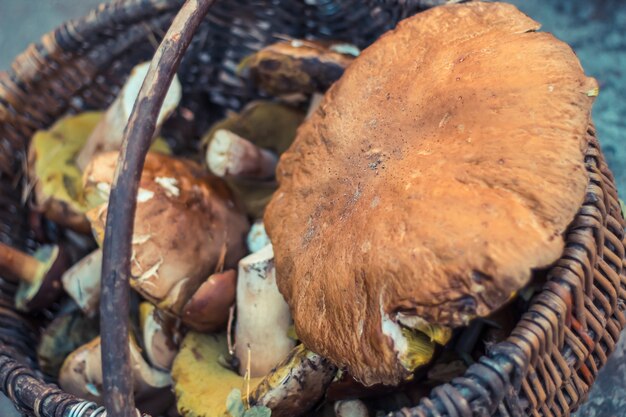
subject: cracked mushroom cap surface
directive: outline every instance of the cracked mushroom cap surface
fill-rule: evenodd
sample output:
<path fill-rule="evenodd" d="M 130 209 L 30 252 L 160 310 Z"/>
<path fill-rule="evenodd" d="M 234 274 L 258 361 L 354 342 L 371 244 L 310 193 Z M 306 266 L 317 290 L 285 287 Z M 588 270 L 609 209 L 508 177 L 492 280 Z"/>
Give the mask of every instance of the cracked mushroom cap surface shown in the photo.
<path fill-rule="evenodd" d="M 475 2 L 435 8 L 405 20 L 362 53 L 326 95 L 320 108 L 300 129 L 293 145 L 281 158 L 277 171 L 280 186 L 266 210 L 265 223 L 275 249 L 278 287 L 291 307 L 298 336 L 310 349 L 349 369 L 350 373 L 365 384 L 396 384 L 409 373 L 397 358 L 408 348 L 398 320 L 400 312 L 404 321 L 453 327 L 465 324 L 475 316 L 485 316 L 508 301 L 530 278 L 533 269 L 547 267 L 559 258 L 564 247 L 563 234 L 582 203 L 588 179 L 583 158 L 593 98 L 597 93 L 597 82 L 586 76 L 571 48 L 548 33 L 536 32 L 540 25 L 508 4 Z"/>
<path fill-rule="evenodd" d="M 182 308 L 199 286 L 214 272 L 222 247 L 226 245 L 225 267 L 233 268 L 246 253 L 245 240 L 249 224 L 241 206 L 236 202 L 224 182 L 203 170 L 199 165 L 191 161 L 155 153 L 148 153 L 139 186 L 132 244 L 131 275 L 131 286 L 149 301 L 161 309 L 180 316 Z M 99 193 L 104 201 L 108 198 L 117 160 L 116 151 L 96 155 L 85 171 L 84 179 L 86 192 Z M 87 212 L 98 240 L 102 243 L 106 218 L 106 204 Z"/>

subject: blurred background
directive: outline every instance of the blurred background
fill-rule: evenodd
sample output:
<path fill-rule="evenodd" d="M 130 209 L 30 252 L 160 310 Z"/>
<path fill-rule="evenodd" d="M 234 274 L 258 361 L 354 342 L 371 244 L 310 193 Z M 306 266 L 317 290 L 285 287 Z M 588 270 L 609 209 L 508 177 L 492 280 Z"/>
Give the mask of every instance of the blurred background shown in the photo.
<path fill-rule="evenodd" d="M 600 85 L 600 94 L 594 107 L 594 117 L 602 147 L 617 181 L 622 199 L 626 196 L 626 135 L 626 0 L 513 0 L 509 1 L 543 25 L 542 30 L 554 33 L 559 38 L 569 43 L 578 55 L 587 74 L 596 78 Z M 99 4 L 99 0 L 0 0 L 0 71 L 8 69 L 14 57 L 42 35 L 66 20 L 82 16 Z M 626 417 L 626 338 L 622 337 L 620 344 L 602 372 L 590 395 L 589 401 L 577 412 L 576 417 Z M 10 417 L 11 407 L 0 398 L 0 417 Z"/>

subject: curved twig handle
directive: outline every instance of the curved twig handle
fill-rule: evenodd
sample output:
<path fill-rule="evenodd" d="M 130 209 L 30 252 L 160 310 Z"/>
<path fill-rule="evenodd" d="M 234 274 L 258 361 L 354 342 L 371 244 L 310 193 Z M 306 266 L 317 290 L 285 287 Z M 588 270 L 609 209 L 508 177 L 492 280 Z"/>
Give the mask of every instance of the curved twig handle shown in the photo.
<path fill-rule="evenodd" d="M 117 165 L 108 205 L 103 253 L 101 307 L 102 360 L 105 403 L 108 417 L 135 417 L 133 393 L 133 381 L 130 362 L 129 341 L 129 288 L 131 244 L 138 187 L 146 156 L 154 133 L 157 116 L 167 91 L 182 58 L 195 32 L 215 0 L 187 0 L 177 15 L 157 50 L 153 58 L 124 133 L 124 139 Z"/>

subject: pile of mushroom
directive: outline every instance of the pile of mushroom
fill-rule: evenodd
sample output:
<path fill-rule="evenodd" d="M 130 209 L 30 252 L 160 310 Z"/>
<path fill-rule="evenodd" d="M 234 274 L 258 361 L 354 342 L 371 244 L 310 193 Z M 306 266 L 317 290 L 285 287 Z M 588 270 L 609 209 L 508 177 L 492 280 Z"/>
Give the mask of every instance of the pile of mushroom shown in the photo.
<path fill-rule="evenodd" d="M 511 300 L 528 298 L 540 281 L 540 271 L 556 261 L 563 251 L 563 234 L 582 202 L 588 180 L 583 159 L 591 106 L 598 89 L 594 80 L 585 76 L 572 50 L 549 34 L 536 32 L 539 25 L 508 4 L 475 2 L 437 7 L 407 19 L 362 52 L 347 43 L 284 39 L 244 59 L 237 71 L 262 97 L 214 124 L 200 140 L 201 155 L 172 156 L 164 139 L 157 137 L 146 158 L 139 186 L 132 240 L 131 274 L 132 304 L 130 345 L 136 402 L 142 411 L 160 415 L 191 417 L 296 416 L 314 410 L 322 416 L 363 417 L 416 403 L 433 385 L 461 374 L 485 343 L 505 339 L 519 309 Z M 33 137 L 28 155 L 33 208 L 87 241 L 89 250 L 71 250 L 72 243 L 42 246 L 33 256 L 0 244 L 0 272 L 19 287 L 15 305 L 24 312 L 50 308 L 55 317 L 43 332 L 38 354 L 42 370 L 68 392 L 100 404 L 103 400 L 98 323 L 104 227 L 123 132 L 148 67 L 137 65 L 108 110 L 66 117 Z M 181 86 L 175 79 L 159 115 L 157 131 L 181 100 Z"/>

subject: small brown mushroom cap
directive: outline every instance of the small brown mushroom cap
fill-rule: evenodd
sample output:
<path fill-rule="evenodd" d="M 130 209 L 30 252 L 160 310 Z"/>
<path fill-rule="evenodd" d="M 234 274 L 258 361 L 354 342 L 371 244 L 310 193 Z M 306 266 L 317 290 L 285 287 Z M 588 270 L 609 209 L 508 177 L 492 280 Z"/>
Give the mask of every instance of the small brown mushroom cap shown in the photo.
<path fill-rule="evenodd" d="M 596 82 L 586 76 L 571 48 L 548 33 L 536 33 L 539 25 L 509 4 L 474 2 L 435 8 L 405 20 L 362 53 L 327 94 L 319 110 L 301 127 L 292 148 L 282 155 L 277 171 L 280 186 L 266 211 L 265 224 L 275 249 L 278 287 L 291 307 L 298 336 L 309 348 L 347 368 L 360 382 L 396 384 L 410 372 L 398 360 L 408 347 L 396 315 L 416 316 L 419 322 L 452 327 L 462 325 L 503 305 L 531 276 L 532 269 L 546 267 L 559 258 L 564 246 L 563 234 L 583 201 L 587 180 L 583 157 Z"/>
<path fill-rule="evenodd" d="M 294 39 L 290 41 L 283 41 L 267 46 L 244 60 L 240 64 L 238 70 L 248 76 L 256 85 L 270 94 L 276 95 L 323 92 L 334 82 L 341 77 L 343 72 L 360 52 L 355 45 L 337 42 L 324 42 Z"/>
<path fill-rule="evenodd" d="M 146 159 L 139 187 L 133 237 L 131 268 L 131 286 L 160 309 L 180 317 L 183 307 L 203 281 L 215 270 L 222 247 L 226 245 L 225 267 L 234 267 L 239 259 L 246 253 L 245 239 L 249 224 L 244 212 L 234 199 L 223 181 L 207 173 L 198 165 L 190 161 L 149 152 Z M 117 152 L 98 154 L 85 170 L 85 191 L 102 193 L 103 201 L 108 195 L 117 160 Z M 99 240 L 103 240 L 103 230 L 106 219 L 106 205 L 87 213 Z"/>
<path fill-rule="evenodd" d="M 201 332 L 214 332 L 225 328 L 228 321 L 231 306 L 235 303 L 237 280 L 237 274 L 235 270 L 228 270 L 213 274 L 199 287 L 185 306 L 183 310 L 182 321 L 192 329 Z"/>

